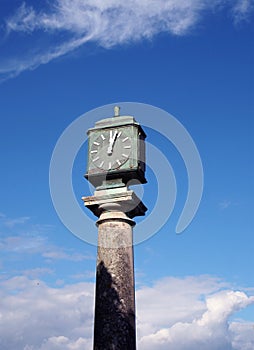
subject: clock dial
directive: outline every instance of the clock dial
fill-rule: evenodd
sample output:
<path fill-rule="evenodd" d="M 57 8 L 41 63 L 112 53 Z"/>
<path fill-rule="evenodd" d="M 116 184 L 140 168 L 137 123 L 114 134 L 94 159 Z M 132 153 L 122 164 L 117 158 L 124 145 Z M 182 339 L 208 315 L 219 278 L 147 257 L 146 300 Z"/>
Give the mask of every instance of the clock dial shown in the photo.
<path fill-rule="evenodd" d="M 90 154 L 91 160 L 96 167 L 106 171 L 113 170 L 120 168 L 129 158 L 131 153 L 131 140 L 129 136 L 125 134 L 124 130 L 118 129 L 110 129 L 108 130 L 104 130 L 92 143 L 90 150 Z"/>

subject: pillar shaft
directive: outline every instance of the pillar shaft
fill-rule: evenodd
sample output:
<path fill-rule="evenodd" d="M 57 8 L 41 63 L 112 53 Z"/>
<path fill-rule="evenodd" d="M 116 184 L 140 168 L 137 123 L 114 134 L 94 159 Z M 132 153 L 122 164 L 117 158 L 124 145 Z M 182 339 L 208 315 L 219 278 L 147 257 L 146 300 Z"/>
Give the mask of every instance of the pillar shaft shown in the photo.
<path fill-rule="evenodd" d="M 96 286 L 95 314 L 94 335 L 94 350 L 136 350 L 135 302 L 133 250 L 133 234 L 132 229 L 135 223 L 132 219 L 136 216 L 144 215 L 147 209 L 134 192 L 126 187 L 114 188 L 96 190 L 93 196 L 83 197 L 85 205 L 99 218 L 97 222 L 98 230 L 98 244 Z"/>
<path fill-rule="evenodd" d="M 94 338 L 94 350 L 108 350 L 106 349 L 132 350 L 136 350 L 135 312 L 134 272 L 132 237 L 132 231 L 133 221 L 126 217 L 126 221 L 114 213 L 110 213 L 111 218 L 109 217 L 105 220 L 98 220 L 98 246 L 97 263 L 96 286 L 95 315 Z"/>

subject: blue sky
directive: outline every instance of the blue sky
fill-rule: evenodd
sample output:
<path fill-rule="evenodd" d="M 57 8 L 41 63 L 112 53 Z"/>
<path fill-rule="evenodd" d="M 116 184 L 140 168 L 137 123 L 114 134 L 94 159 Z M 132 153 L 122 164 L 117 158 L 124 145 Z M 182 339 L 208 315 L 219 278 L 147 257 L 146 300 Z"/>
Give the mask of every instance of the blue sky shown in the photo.
<path fill-rule="evenodd" d="M 155 131 L 145 127 L 148 141 L 164 153 L 174 170 L 178 189 L 174 211 L 162 229 L 151 238 L 135 247 L 135 261 L 137 300 L 137 335 L 140 349 L 194 349 L 249 350 L 254 347 L 253 325 L 254 321 L 253 239 L 253 114 L 254 110 L 253 43 L 253 0 L 218 0 L 213 2 L 197 0 L 183 1 L 134 1 L 125 5 L 115 1 L 61 0 L 49 2 L 38 1 L 0 0 L 0 70 L 1 204 L 0 208 L 1 290 L 1 349 L 50 350 L 91 349 L 96 247 L 80 240 L 68 231 L 57 216 L 50 196 L 49 185 L 49 165 L 56 142 L 62 133 L 76 118 L 97 107 L 122 101 L 137 102 L 153 105 L 171 113 L 188 130 L 199 151 L 204 171 L 204 191 L 198 212 L 190 225 L 181 235 L 176 235 L 175 228 L 185 200 L 188 188 L 186 170 L 181 157 L 172 144 Z M 78 200 L 90 190 L 83 176 L 86 168 L 86 144 L 78 154 L 73 167 L 73 187 Z M 148 171 L 148 184 L 144 186 L 144 202 L 150 209 L 153 205 L 155 176 Z"/>

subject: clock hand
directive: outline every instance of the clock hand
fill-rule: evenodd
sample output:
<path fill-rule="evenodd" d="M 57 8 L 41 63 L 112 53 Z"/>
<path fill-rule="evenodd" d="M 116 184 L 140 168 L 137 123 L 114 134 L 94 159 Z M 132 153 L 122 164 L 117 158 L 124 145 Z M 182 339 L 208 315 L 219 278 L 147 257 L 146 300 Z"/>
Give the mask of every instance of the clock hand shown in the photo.
<path fill-rule="evenodd" d="M 116 140 L 117 135 L 117 131 L 114 132 L 114 135 L 112 135 L 112 130 L 110 130 L 109 146 L 108 147 L 107 154 L 110 155 L 113 153 L 113 147 Z"/>
<path fill-rule="evenodd" d="M 110 130 L 110 141 L 109 139 L 110 143 L 112 143 L 113 144 L 115 140 L 117 135 L 117 131 L 115 130 L 113 137 L 112 134 L 112 130 Z"/>

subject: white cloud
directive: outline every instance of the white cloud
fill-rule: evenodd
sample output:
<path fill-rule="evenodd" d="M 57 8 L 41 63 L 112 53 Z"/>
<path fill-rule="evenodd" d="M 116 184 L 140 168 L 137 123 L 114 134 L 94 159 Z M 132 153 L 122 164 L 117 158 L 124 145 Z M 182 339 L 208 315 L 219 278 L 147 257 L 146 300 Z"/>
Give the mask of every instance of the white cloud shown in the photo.
<path fill-rule="evenodd" d="M 219 203 L 219 208 L 222 210 L 228 209 L 232 204 L 233 203 L 229 200 L 224 200 Z"/>
<path fill-rule="evenodd" d="M 151 0 L 142 1 L 134 0 L 124 3 L 117 0 L 102 1 L 98 0 L 56 0 L 52 9 L 49 13 L 36 13 L 34 9 L 23 4 L 18 10 L 7 22 L 7 30 L 9 33 L 15 31 L 32 32 L 38 29 L 56 31 L 67 30 L 73 33 L 85 35 L 90 34 L 91 39 L 98 40 L 102 46 L 109 46 L 123 42 L 126 40 L 134 40 L 143 37 L 149 37 L 162 30 L 166 30 L 176 34 L 183 34 L 195 20 L 199 12 L 208 5 L 201 5 L 208 2 L 199 0 L 189 1 L 171 1 L 159 0 L 155 1 Z"/>
<path fill-rule="evenodd" d="M 19 254 L 31 254 L 40 254 L 40 256 L 46 259 L 49 263 L 55 260 L 64 260 L 69 261 L 78 262 L 86 260 L 92 260 L 95 258 L 92 256 L 87 254 L 87 255 L 74 252 L 70 249 L 54 245 L 49 242 L 46 235 L 40 234 L 49 227 L 46 225 L 24 225 L 26 226 L 22 229 L 28 233 L 23 233 L 12 235 L 1 234 L 3 235 L 0 239 L 0 252 L 9 253 L 14 253 L 19 260 Z M 25 224 L 26 220 L 13 219 L 12 221 L 19 221 L 20 224 Z"/>
<path fill-rule="evenodd" d="M 233 349 L 240 350 L 253 350 L 254 348 L 254 324 L 249 323 L 249 324 L 237 322 L 232 322 L 229 327 L 230 333 L 231 331 L 233 335 L 232 346 L 233 344 Z"/>
<path fill-rule="evenodd" d="M 227 284 L 215 278 L 208 276 L 198 276 L 183 278 L 166 278 L 149 287 L 143 287 L 137 291 L 138 335 L 139 350 L 157 349 L 194 350 L 249 350 L 253 349 L 254 340 L 253 325 L 235 320 L 230 322 L 235 312 L 246 307 L 254 302 L 254 297 L 249 297 L 243 292 L 224 289 Z M 19 276 L 0 283 L 0 350 L 14 350 L 18 349 L 31 350 L 87 350 L 92 348 L 94 290 L 94 283 L 80 283 L 54 288 L 48 286 L 43 281 L 33 280 L 23 276 Z"/>
<path fill-rule="evenodd" d="M 132 0 L 124 2 L 117 0 L 54 0 L 46 12 L 24 4 L 10 17 L 6 21 L 6 36 L 19 32 L 28 33 L 31 41 L 32 34 L 54 37 L 54 46 L 48 46 L 41 49 L 35 38 L 28 50 L 31 54 L 20 59 L 8 59 L 2 62 L 0 72 L 4 76 L 9 77 L 14 76 L 27 69 L 33 69 L 73 50 L 91 41 L 105 48 L 109 48 L 115 45 L 130 43 L 146 39 L 151 39 L 159 33 L 164 32 L 174 35 L 187 35 L 201 21 L 207 11 L 211 10 L 215 12 L 223 7 L 228 7 L 237 21 L 246 18 L 252 10 L 253 0 Z"/>
<path fill-rule="evenodd" d="M 62 250 L 62 249 L 56 247 L 54 248 L 48 249 L 48 251 L 43 253 L 42 254 L 43 257 L 52 260 L 67 260 L 77 262 L 85 260 L 89 260 L 94 259 L 94 258 L 88 255 L 81 254 L 77 253 L 70 253 Z"/>
<path fill-rule="evenodd" d="M 233 9 L 234 18 L 235 22 L 239 22 L 248 18 L 250 12 L 253 11 L 254 7 L 254 1 L 252 0 L 239 0 L 235 2 L 237 3 L 236 4 Z"/>
<path fill-rule="evenodd" d="M 31 280 L 26 277 L 16 277 L 1 283 L 0 302 L 0 346 L 1 350 L 5 350 L 28 349 L 26 350 L 82 349 L 82 345 L 86 345 L 83 349 L 91 349 L 92 325 L 93 299 L 94 285 L 89 283 L 81 283 L 60 288 L 51 288 L 41 281 L 36 280 Z"/>
<path fill-rule="evenodd" d="M 18 235 L 13 235 L 5 237 L 1 237 L 0 240 L 0 251 L 6 252 L 10 252 L 23 254 L 25 253 L 34 254 L 39 252 L 42 251 L 45 246 L 47 241 L 46 238 L 39 235 L 27 234 L 22 234 Z"/>
<path fill-rule="evenodd" d="M 206 309 L 206 306 L 202 297 L 214 292 L 218 291 L 218 289 L 228 287 L 228 285 L 218 279 L 207 276 L 191 276 L 182 279 L 170 277 L 160 280 L 150 287 L 143 287 L 138 290 L 137 295 L 137 306 L 143 317 L 139 320 L 140 324 L 140 335 L 143 336 L 143 333 L 148 331 L 153 333 L 167 325 L 168 327 L 180 321 L 189 321 L 193 319 L 193 317 L 200 317 Z"/>
<path fill-rule="evenodd" d="M 249 345 L 254 343 L 254 334 L 249 332 L 249 325 L 242 325 L 238 328 L 235 322 L 234 326 L 229 327 L 229 317 L 239 310 L 246 307 L 254 302 L 254 297 L 248 297 L 245 293 L 237 291 L 225 291 L 214 294 L 206 299 L 206 309 L 200 317 L 194 317 L 191 322 L 177 322 L 168 328 L 164 328 L 152 334 L 144 335 L 140 340 L 140 349 L 148 350 L 159 349 L 164 350 L 171 348 L 179 350 L 194 350 L 198 349 L 207 350 L 234 350 L 252 349 Z M 189 300 L 191 305 L 194 300 Z"/>
<path fill-rule="evenodd" d="M 76 340 L 70 340 L 69 338 L 62 336 L 58 336 L 60 337 L 52 337 L 45 341 L 45 343 L 37 350 L 58 350 L 56 349 L 63 350 L 74 350 L 91 349 L 92 347 L 92 340 L 90 339 L 83 338 L 81 337 Z"/>
<path fill-rule="evenodd" d="M 43 268 L 36 268 L 24 270 L 23 269 L 22 274 L 30 278 L 35 279 L 40 277 L 44 275 L 50 275 L 54 273 L 54 270 L 47 268 L 41 267 Z"/>
<path fill-rule="evenodd" d="M 31 218 L 26 216 L 26 217 L 11 218 L 5 217 L 7 216 L 1 213 L 0 214 L 0 218 L 1 222 L 4 226 L 8 228 L 12 228 L 17 225 L 21 225 L 29 221 L 30 219 Z"/>
<path fill-rule="evenodd" d="M 89 278 L 90 279 L 95 277 L 95 271 L 85 271 L 85 272 L 72 275 L 70 277 L 75 280 L 85 280 Z"/>

